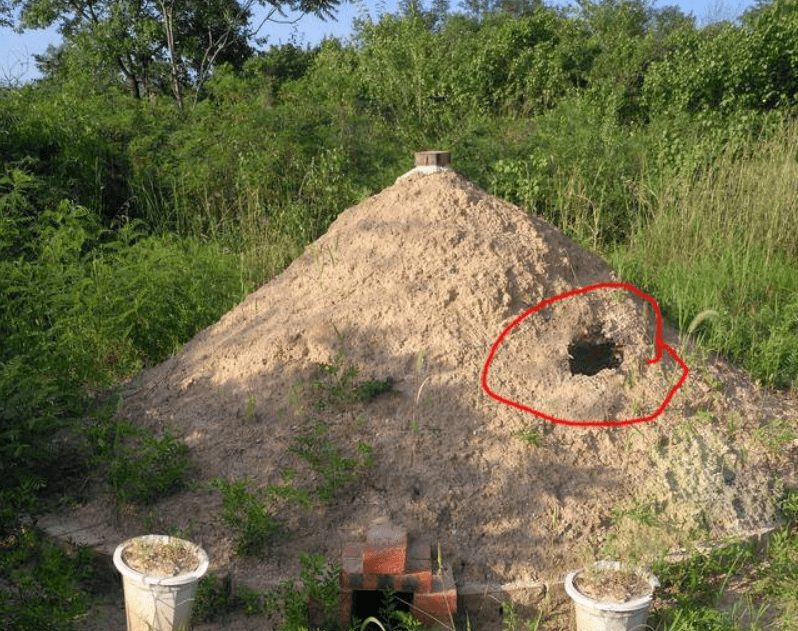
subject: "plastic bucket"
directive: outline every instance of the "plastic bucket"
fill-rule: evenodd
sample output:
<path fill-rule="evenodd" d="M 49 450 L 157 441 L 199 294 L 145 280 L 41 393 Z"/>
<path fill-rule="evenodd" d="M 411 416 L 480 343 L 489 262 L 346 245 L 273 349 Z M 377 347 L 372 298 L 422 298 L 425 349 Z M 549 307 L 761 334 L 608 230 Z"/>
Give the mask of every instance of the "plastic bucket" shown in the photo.
<path fill-rule="evenodd" d="M 115 550 L 113 558 L 115 566 L 122 575 L 128 631 L 184 631 L 188 629 L 195 596 L 199 579 L 206 573 L 210 562 L 205 551 L 195 544 L 178 538 L 162 535 L 147 535 L 129 540 L 119 545 Z M 145 543 L 170 545 L 180 543 L 193 550 L 198 558 L 198 567 L 193 571 L 169 577 L 143 574 L 127 565 L 122 558 L 122 551 L 134 541 L 141 541 Z"/>
<path fill-rule="evenodd" d="M 660 585 L 656 578 L 646 573 L 635 571 L 637 575 L 648 581 L 652 591 L 644 596 L 621 603 L 617 602 L 596 600 L 585 595 L 578 591 L 573 582 L 579 571 L 569 573 L 565 581 L 565 590 L 575 603 L 576 625 L 577 631 L 642 631 L 646 629 L 646 622 L 653 599 L 653 591 Z M 615 562 L 600 562 L 596 564 L 596 569 L 617 570 L 622 569 L 622 564 Z"/>

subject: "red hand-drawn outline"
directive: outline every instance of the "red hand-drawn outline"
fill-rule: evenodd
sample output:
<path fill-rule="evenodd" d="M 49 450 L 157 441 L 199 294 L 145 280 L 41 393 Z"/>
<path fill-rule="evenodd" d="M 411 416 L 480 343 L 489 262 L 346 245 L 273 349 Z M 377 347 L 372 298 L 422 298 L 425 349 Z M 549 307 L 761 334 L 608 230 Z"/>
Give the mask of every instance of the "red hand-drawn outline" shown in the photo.
<path fill-rule="evenodd" d="M 659 306 L 653 298 L 630 284 L 617 282 L 605 282 L 575 289 L 545 300 L 527 310 L 513 320 L 502 332 L 494 343 L 483 368 L 481 380 L 481 386 L 488 395 L 497 401 L 558 424 L 573 426 L 596 426 L 613 427 L 651 421 L 660 415 L 668 406 L 677 390 L 683 385 L 689 373 L 689 368 L 679 356 L 664 340 L 662 334 L 662 318 Z M 661 360 L 664 352 L 671 356 L 682 368 L 682 376 L 670 389 L 660 405 L 654 412 L 646 416 L 611 421 L 605 420 L 575 420 L 556 417 L 518 402 L 503 397 L 492 390 L 487 383 L 489 368 L 499 347 L 508 334 L 526 318 L 547 306 L 570 297 L 601 289 L 619 288 L 628 290 L 650 303 L 653 308 L 656 319 L 655 354 L 653 358 L 645 360 L 647 364 L 655 364 Z"/>

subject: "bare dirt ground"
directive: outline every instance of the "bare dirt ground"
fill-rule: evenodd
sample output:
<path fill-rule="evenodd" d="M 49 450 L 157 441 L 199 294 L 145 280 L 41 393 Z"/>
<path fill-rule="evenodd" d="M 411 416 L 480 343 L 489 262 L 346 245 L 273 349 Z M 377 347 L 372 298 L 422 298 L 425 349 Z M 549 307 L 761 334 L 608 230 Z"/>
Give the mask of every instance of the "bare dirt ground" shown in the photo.
<path fill-rule="evenodd" d="M 783 427 L 796 427 L 798 401 L 757 388 L 742 372 L 718 360 L 701 356 L 666 325 L 663 337 L 690 367 L 690 374 L 663 414 L 650 422 L 613 427 L 611 422 L 653 413 L 682 371 L 667 353 L 658 364 L 645 363 L 655 355 L 654 315 L 646 303 L 623 289 L 608 289 L 567 299 L 529 317 L 510 334 L 496 353 L 487 381 L 492 391 L 559 418 L 610 421 L 610 426 L 575 427 L 552 423 L 494 400 L 479 385 L 490 346 L 513 319 L 546 298 L 595 283 L 617 281 L 610 267 L 545 221 L 493 197 L 451 171 L 426 175 L 411 172 L 381 193 L 348 210 L 284 272 L 192 340 L 173 358 L 144 372 L 131 386 L 122 416 L 157 433 L 168 430 L 189 445 L 198 481 L 251 479 L 258 486 L 278 483 L 285 469 L 298 471 L 294 484 L 310 487 L 321 482 L 289 449 L 321 421 L 327 428 L 324 438 L 354 456 L 358 442 L 371 444 L 374 465 L 311 511 L 287 504 L 280 512 L 288 535 L 275 540 L 262 560 L 234 554 L 233 534 L 221 520 L 221 493 L 200 485 L 159 502 L 154 512 L 117 517 L 103 498 L 81 507 L 68 518 L 104 525 L 120 540 L 152 530 L 179 530 L 208 550 L 213 571 L 258 590 L 298 575 L 300 553 L 313 552 L 338 562 L 345 544 L 362 541 L 369 522 L 382 516 L 437 541 L 460 586 L 554 582 L 610 545 L 629 557 L 641 552 L 679 550 L 695 537 L 712 540 L 739 536 L 774 525 L 781 486 L 798 484 L 798 442 L 779 440 Z M 394 390 L 371 401 L 313 409 L 311 384 L 321 379 L 318 364 L 332 364 L 338 356 L 343 367 L 355 366 L 360 380 L 393 378 Z M 617 364 L 592 375 L 571 373 L 572 341 L 582 338 L 612 342 Z M 263 623 L 242 617 L 199 629 L 263 629 Z"/>

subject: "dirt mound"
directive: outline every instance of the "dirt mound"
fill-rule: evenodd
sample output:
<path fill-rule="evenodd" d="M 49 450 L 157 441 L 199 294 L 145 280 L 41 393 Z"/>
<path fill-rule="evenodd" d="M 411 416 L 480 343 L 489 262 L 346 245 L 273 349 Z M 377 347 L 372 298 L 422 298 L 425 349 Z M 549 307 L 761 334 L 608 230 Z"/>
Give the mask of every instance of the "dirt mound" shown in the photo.
<path fill-rule="evenodd" d="M 628 532 L 638 544 L 647 536 L 676 547 L 690 532 L 716 538 L 772 524 L 780 477 L 794 474 L 794 444 L 766 450 L 757 439 L 765 422 L 796 418 L 794 403 L 762 395 L 740 374 L 719 363 L 702 363 L 667 330 L 666 338 L 690 364 L 691 374 L 664 414 L 652 422 L 623 427 L 571 427 L 554 424 L 495 401 L 480 388 L 481 371 L 493 341 L 514 318 L 542 300 L 575 288 L 616 279 L 608 266 L 541 219 L 493 197 L 453 172 L 407 175 L 381 193 L 348 210 L 284 272 L 190 342 L 175 358 L 144 372 L 138 391 L 128 399 L 123 416 L 159 431 L 169 429 L 189 444 L 202 478 L 251 479 L 258 485 L 276 484 L 287 470 L 294 470 L 296 485 L 319 484 L 320 475 L 297 465 L 296 437 L 319 435 L 319 421 L 327 427 L 323 438 L 354 455 L 360 442 L 372 446 L 373 466 L 310 511 L 286 505 L 282 514 L 292 537 L 277 540 L 263 561 L 234 556 L 229 529 L 220 521 L 221 501 L 218 491 L 192 489 L 158 504 L 154 526 L 191 528 L 189 535 L 208 549 L 213 567 L 257 587 L 296 575 L 299 552 L 314 552 L 338 561 L 345 543 L 361 541 L 370 521 L 382 516 L 438 540 L 460 583 L 561 579 L 585 551 L 607 543 L 622 545 Z M 675 378 L 672 359 L 651 366 L 653 317 L 644 303 L 621 290 L 592 293 L 528 318 L 497 354 L 490 387 L 559 416 L 612 420 L 653 411 Z M 340 379 L 349 366 L 357 369 L 357 381 L 393 379 L 393 391 L 369 401 L 313 407 L 324 379 Z M 572 370 L 573 341 L 592 338 L 611 345 L 615 363 L 591 375 Z M 338 366 L 322 374 L 317 365 Z"/>

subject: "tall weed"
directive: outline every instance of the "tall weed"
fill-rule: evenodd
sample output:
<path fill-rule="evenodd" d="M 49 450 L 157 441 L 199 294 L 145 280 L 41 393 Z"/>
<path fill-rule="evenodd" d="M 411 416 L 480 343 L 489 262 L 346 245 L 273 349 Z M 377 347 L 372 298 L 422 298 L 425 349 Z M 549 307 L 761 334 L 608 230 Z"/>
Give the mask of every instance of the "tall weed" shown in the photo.
<path fill-rule="evenodd" d="M 51 444 L 54 433 L 82 418 L 87 394 L 139 369 L 144 363 L 162 360 L 200 329 L 210 324 L 233 305 L 243 293 L 238 258 L 225 255 L 217 245 L 200 243 L 197 239 L 147 235 L 137 223 L 124 224 L 116 233 L 102 229 L 93 212 L 65 199 L 53 207 L 40 208 L 35 186 L 17 172 L 0 181 L 0 206 L 4 220 L 0 227 L 0 330 L 0 431 L 4 440 L 0 444 L 0 488 L 6 501 L 24 504 L 31 498 L 27 490 L 42 488 L 49 481 L 58 480 L 65 465 Z"/>
<path fill-rule="evenodd" d="M 701 324 L 698 332 L 705 345 L 737 360 L 765 384 L 780 387 L 793 386 L 798 372 L 798 225 L 795 221 L 798 204 L 793 185 L 798 175 L 798 126 L 787 125 L 779 137 L 756 144 L 742 157 L 730 149 L 700 173 L 682 173 L 662 182 L 643 181 L 640 188 L 646 192 L 646 214 L 639 217 L 627 247 L 616 249 L 611 258 L 623 277 L 655 293 L 668 316 L 684 330 L 696 314 L 711 308 L 719 313 L 719 317 Z"/>

